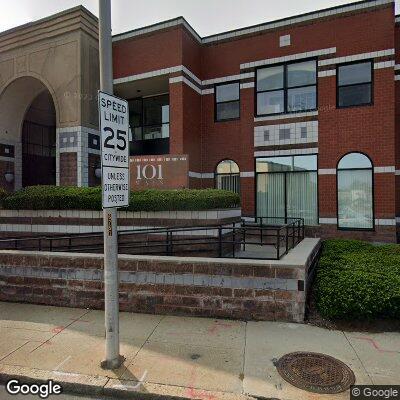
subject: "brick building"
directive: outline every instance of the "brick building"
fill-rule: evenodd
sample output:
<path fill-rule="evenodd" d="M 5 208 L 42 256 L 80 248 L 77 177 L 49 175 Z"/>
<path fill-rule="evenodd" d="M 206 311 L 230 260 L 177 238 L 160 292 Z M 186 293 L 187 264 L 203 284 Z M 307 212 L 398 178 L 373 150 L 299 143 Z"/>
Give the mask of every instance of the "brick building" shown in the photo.
<path fill-rule="evenodd" d="M 202 38 L 182 17 L 113 36 L 114 85 L 116 94 L 130 101 L 131 155 L 151 163 L 184 158 L 188 186 L 195 188 L 218 187 L 241 192 L 243 214 L 270 217 L 304 217 L 310 235 L 360 238 L 378 241 L 396 241 L 396 220 L 400 226 L 400 107 L 395 108 L 400 94 L 400 20 L 395 15 L 393 0 L 378 0 L 353 3 Z M 0 185 L 12 190 L 28 184 L 43 183 L 90 185 L 99 184 L 94 172 L 99 165 L 99 144 L 96 122 L 96 91 L 98 87 L 98 53 L 96 41 L 96 19 L 85 9 L 80 7 L 0 34 Z M 26 114 L 19 112 L 19 126 L 9 125 L 10 99 L 20 98 L 28 84 L 38 88 L 25 105 Z M 30 159 L 55 173 L 51 179 L 45 173 L 28 178 Z M 65 82 L 53 67 L 65 68 L 59 59 L 69 61 L 67 75 L 74 68 L 75 76 Z M 149 183 L 161 181 L 154 166 L 144 176 Z M 29 131 L 40 130 L 40 144 L 29 141 Z M 45 24 L 53 34 L 44 39 L 40 29 Z M 24 46 L 13 41 L 14 37 L 24 38 Z M 46 115 L 47 121 L 37 122 Z"/>

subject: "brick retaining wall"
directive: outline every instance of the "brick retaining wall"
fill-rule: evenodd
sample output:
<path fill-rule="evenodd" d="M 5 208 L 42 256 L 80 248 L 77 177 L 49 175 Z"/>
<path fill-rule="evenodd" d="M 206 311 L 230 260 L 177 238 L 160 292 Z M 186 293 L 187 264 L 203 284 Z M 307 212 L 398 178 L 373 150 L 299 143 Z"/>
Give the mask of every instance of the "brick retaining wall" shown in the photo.
<path fill-rule="evenodd" d="M 320 246 L 320 239 L 306 239 L 280 261 L 244 260 L 202 258 L 167 257 L 123 255 L 119 256 L 120 282 L 120 310 L 125 311 L 164 314 L 172 314 L 256 320 L 302 321 L 304 318 L 307 282 L 310 267 L 316 261 Z M 88 254 L 48 253 L 11 251 L 0 251 L 0 301 L 10 301 L 62 306 L 100 309 L 104 307 L 103 262 L 102 255 Z"/>

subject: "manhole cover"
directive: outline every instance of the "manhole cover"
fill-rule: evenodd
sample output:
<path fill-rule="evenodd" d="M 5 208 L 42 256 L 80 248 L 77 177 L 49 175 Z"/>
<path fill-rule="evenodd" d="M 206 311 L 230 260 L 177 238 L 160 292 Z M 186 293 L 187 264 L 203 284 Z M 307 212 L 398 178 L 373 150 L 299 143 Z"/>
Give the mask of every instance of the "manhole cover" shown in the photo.
<path fill-rule="evenodd" d="M 277 361 L 276 366 L 279 373 L 287 382 L 301 389 L 316 393 L 327 394 L 331 394 L 343 392 L 350 388 L 355 382 L 355 376 L 351 369 L 341 361 L 327 355 L 318 353 L 302 352 L 293 352 L 285 355 Z"/>

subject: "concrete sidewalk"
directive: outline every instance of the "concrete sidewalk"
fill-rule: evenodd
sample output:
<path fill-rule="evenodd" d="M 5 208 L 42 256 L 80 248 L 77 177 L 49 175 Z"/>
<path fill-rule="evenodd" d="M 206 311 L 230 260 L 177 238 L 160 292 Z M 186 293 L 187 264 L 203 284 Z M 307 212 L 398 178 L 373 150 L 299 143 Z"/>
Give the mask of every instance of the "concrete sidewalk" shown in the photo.
<path fill-rule="evenodd" d="M 382 333 L 378 334 L 331 331 L 306 325 L 274 322 L 248 322 L 139 314 L 121 313 L 121 349 L 126 361 L 120 369 L 112 372 L 102 370 L 99 366 L 104 354 L 104 312 L 98 311 L 8 303 L 0 303 L 0 377 L 2 381 L 12 376 L 23 376 L 27 379 L 54 379 L 63 384 L 66 390 L 117 396 L 128 392 L 142 399 L 146 395 L 193 399 L 216 400 L 244 399 L 254 397 L 295 400 L 302 399 L 349 399 L 349 393 L 334 395 L 317 395 L 297 389 L 280 378 L 273 364 L 274 360 L 291 351 L 311 351 L 325 353 L 340 359 L 353 369 L 358 384 L 400 384 L 400 333 Z"/>

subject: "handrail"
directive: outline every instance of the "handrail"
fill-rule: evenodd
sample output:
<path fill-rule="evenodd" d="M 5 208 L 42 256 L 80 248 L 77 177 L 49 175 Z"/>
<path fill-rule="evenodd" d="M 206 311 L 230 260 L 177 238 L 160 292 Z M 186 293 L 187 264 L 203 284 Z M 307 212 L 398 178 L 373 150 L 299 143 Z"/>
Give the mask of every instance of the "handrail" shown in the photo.
<path fill-rule="evenodd" d="M 264 221 L 272 217 L 256 217 L 254 222 L 233 222 L 228 224 L 193 226 L 140 228 L 131 230 L 119 230 L 118 235 L 119 249 L 138 254 L 152 254 L 173 255 L 190 253 L 215 252 L 217 257 L 252 258 L 248 249 L 250 245 L 269 246 L 275 249 L 275 254 L 268 256 L 255 258 L 274 259 L 279 259 L 298 244 L 304 237 L 304 220 L 300 218 L 285 218 L 285 224 L 279 225 L 265 225 Z M 75 252 L 79 251 L 94 252 L 102 252 L 103 244 L 103 232 L 84 233 L 54 236 L 40 236 L 0 239 L 0 249 L 34 250 L 45 251 L 62 251 Z"/>

